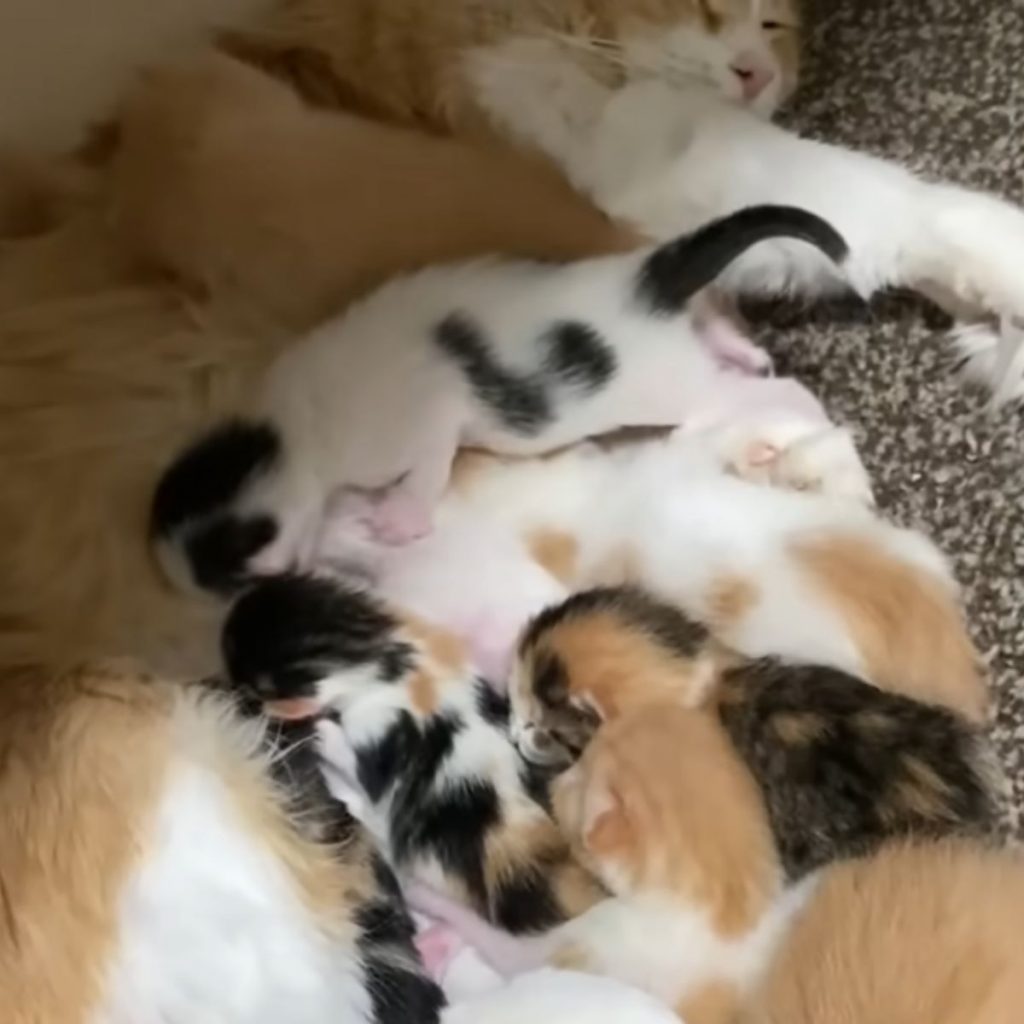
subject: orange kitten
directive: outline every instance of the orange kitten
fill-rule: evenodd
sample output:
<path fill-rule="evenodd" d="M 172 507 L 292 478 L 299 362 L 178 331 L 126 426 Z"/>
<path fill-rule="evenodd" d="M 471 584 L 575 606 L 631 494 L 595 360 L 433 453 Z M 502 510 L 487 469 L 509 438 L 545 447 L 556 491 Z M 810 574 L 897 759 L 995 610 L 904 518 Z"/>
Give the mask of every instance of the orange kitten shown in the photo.
<path fill-rule="evenodd" d="M 643 987 L 673 1007 L 686 1024 L 1007 1024 L 1018 1021 L 1024 993 L 1024 958 L 1018 932 L 1024 907 L 1024 861 L 1019 854 L 965 839 L 891 840 L 870 855 L 831 864 L 795 886 L 786 884 L 759 787 L 712 716 L 671 705 L 649 706 L 603 728 L 576 766 L 554 784 L 555 816 L 582 858 L 614 895 L 546 936 L 523 941 L 497 933 L 425 891 L 413 895 L 420 908 L 450 922 L 502 972 L 516 973 L 543 962 L 612 976 Z"/>
<path fill-rule="evenodd" d="M 613 976 L 650 992 L 675 1009 L 688 1024 L 726 1023 L 768 964 L 787 923 L 807 899 L 807 885 L 784 890 L 784 877 L 758 787 L 711 716 L 668 705 L 652 706 L 605 726 L 575 767 L 556 780 L 553 793 L 555 815 L 578 855 L 613 895 L 579 917 L 537 938 L 514 940 L 493 931 L 421 889 L 412 894 L 414 905 L 452 923 L 498 970 L 510 974 L 545 964 Z"/>
<path fill-rule="evenodd" d="M 555 4 L 542 0 L 448 0 L 280 0 L 257 30 L 225 34 L 221 41 L 229 51 L 260 64 L 289 79 L 318 103 L 361 108 L 385 117 L 459 132 L 478 130 L 485 124 L 463 61 L 473 51 L 488 51 L 518 37 L 560 38 L 593 72 L 613 81 L 639 73 L 702 80 L 719 88 L 726 95 L 771 110 L 793 90 L 799 66 L 799 10 L 795 0 L 562 0 Z"/>

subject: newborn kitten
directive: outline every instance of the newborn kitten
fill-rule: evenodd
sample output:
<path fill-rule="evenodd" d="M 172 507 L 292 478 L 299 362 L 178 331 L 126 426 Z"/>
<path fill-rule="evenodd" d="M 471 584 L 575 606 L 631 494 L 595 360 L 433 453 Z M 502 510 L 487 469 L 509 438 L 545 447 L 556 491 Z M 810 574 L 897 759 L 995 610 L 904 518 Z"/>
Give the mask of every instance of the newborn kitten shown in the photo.
<path fill-rule="evenodd" d="M 459 642 L 446 633 L 393 613 L 372 597 L 326 579 L 286 576 L 261 582 L 238 599 L 226 623 L 223 637 L 225 660 L 233 685 L 263 702 L 269 715 L 287 719 L 320 717 L 322 752 L 367 805 L 363 817 L 400 875 L 437 884 L 510 932 L 526 932 L 548 927 L 588 907 L 600 896 L 600 889 L 572 857 L 547 811 L 544 777 L 521 759 L 508 736 L 508 704 L 472 672 Z"/>
<path fill-rule="evenodd" d="M 951 705 L 977 720 L 984 718 L 987 697 L 979 663 L 959 609 L 955 583 L 941 554 L 923 535 L 882 522 L 862 502 L 834 495 L 870 494 L 848 437 L 841 431 L 818 431 L 789 445 L 783 419 L 777 437 L 750 422 L 693 435 L 683 432 L 627 450 L 575 449 L 544 460 L 499 463 L 482 457 L 462 466 L 457 483 L 464 506 L 507 528 L 567 592 L 600 585 L 637 584 L 706 626 L 724 644 L 750 658 L 773 655 L 798 662 L 829 665 L 893 690 Z M 825 493 L 793 493 L 780 487 L 758 487 L 752 480 L 776 478 L 791 485 L 823 488 Z M 510 647 L 523 620 L 506 623 L 501 636 Z"/>
<path fill-rule="evenodd" d="M 758 787 L 713 717 L 672 704 L 649 707 L 605 725 L 576 766 L 556 780 L 553 791 L 556 818 L 579 856 L 606 885 L 612 896 L 547 934 L 521 941 L 499 933 L 459 907 L 419 886 L 409 895 L 415 907 L 449 922 L 502 973 L 513 974 L 545 964 L 609 975 L 647 990 L 677 1011 L 686 1024 L 725 1023 L 767 967 L 789 923 L 811 893 L 808 885 L 787 889 Z M 433 937 L 422 940 L 431 966 Z"/>
<path fill-rule="evenodd" d="M 740 473 L 755 482 L 795 489 L 817 489 L 854 501 L 870 501 L 870 486 L 847 431 L 834 427 L 813 397 L 793 381 L 770 378 L 752 379 L 740 413 L 723 400 L 718 424 L 690 431 L 669 445 L 658 439 L 634 440 L 607 449 L 592 444 L 534 461 L 506 462 L 479 452 L 462 452 L 454 464 L 452 482 L 438 507 L 432 534 L 399 548 L 376 543 L 365 526 L 366 499 L 354 496 L 334 506 L 336 532 L 346 534 L 345 552 L 338 547 L 320 566 L 346 574 L 361 573 L 372 580 L 374 590 L 391 603 L 430 618 L 464 637 L 484 675 L 496 681 L 506 680 L 518 634 L 533 614 L 564 599 L 578 581 L 578 537 L 599 522 L 609 488 L 633 488 L 638 480 L 632 454 L 663 452 L 666 481 L 643 478 L 644 501 L 664 501 L 669 478 L 681 489 L 692 475 L 706 477 Z M 690 465 L 682 452 L 705 453 L 705 463 Z M 594 544 L 606 544 L 610 538 L 593 537 Z"/>
<path fill-rule="evenodd" d="M 377 853 L 367 833 L 328 792 L 319 776 L 306 725 L 267 726 L 206 687 L 153 678 L 127 664 L 104 663 L 58 673 L 28 667 L 0 671 L 0 853 L 4 925 L 0 930 L 0 979 L 6 1019 L 13 1023 L 82 1021 L 251 1024 L 336 1022 L 438 1024 L 445 998 L 425 973 L 412 941 L 413 925 L 391 871 Z"/>
<path fill-rule="evenodd" d="M 511 692 L 513 735 L 525 757 L 540 764 L 565 766 L 576 759 L 602 725 L 648 707 L 669 704 L 703 708 L 719 722 L 760 787 L 786 876 L 793 881 L 836 859 L 863 855 L 894 836 L 985 832 L 993 825 L 993 763 L 983 735 L 954 710 L 880 689 L 836 669 L 764 659 L 747 661 L 719 646 L 704 627 L 639 590 L 620 588 L 584 592 L 537 618 L 526 633 Z"/>
<path fill-rule="evenodd" d="M 674 425 L 699 412 L 704 395 L 742 379 L 725 372 L 695 336 L 686 303 L 740 252 L 764 238 L 797 235 L 841 260 L 845 245 L 827 224 L 793 209 L 760 208 L 743 211 L 650 252 L 554 267 L 532 263 L 492 262 L 436 268 L 390 283 L 283 355 L 270 373 L 253 418 L 223 424 L 182 454 L 163 476 L 154 497 L 151 523 L 159 554 L 172 576 L 216 592 L 231 592 L 252 574 L 272 574 L 331 553 L 331 506 L 354 488 L 383 494 L 370 513 L 371 530 L 383 543 L 404 543 L 429 531 L 434 507 L 444 491 L 457 447 L 474 445 L 512 454 L 537 454 L 626 425 Z"/>
<path fill-rule="evenodd" d="M 890 840 L 869 854 L 835 862 L 795 885 L 785 880 L 758 784 L 712 715 L 670 704 L 649 705 L 604 727 L 576 765 L 553 785 L 556 816 L 584 860 L 607 885 L 613 897 L 546 935 L 523 940 L 500 934 L 465 910 L 420 887 L 412 894 L 414 904 L 451 924 L 506 974 L 540 963 L 565 964 L 630 981 L 669 1003 L 687 1024 L 832 1024 L 1015 1021 L 1024 989 L 1024 959 L 1018 951 L 1019 915 L 1024 906 L 1024 863 L 1019 854 L 962 838 Z M 420 940 L 430 963 L 438 947 L 457 940 L 439 929 Z M 799 823 L 810 837 L 819 821 Z M 892 779 L 901 799 L 911 794 Z"/>

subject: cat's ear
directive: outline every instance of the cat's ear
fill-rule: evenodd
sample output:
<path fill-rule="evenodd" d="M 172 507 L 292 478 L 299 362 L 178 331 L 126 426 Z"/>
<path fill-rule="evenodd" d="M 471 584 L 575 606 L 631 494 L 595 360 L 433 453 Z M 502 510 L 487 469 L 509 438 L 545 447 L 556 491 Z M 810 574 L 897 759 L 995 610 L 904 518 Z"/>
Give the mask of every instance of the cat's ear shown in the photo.
<path fill-rule="evenodd" d="M 622 794 L 610 778 L 601 773 L 588 780 L 584 791 L 582 805 L 581 835 L 584 848 L 596 857 L 607 856 L 621 850 L 626 843 L 629 835 L 628 819 Z"/>

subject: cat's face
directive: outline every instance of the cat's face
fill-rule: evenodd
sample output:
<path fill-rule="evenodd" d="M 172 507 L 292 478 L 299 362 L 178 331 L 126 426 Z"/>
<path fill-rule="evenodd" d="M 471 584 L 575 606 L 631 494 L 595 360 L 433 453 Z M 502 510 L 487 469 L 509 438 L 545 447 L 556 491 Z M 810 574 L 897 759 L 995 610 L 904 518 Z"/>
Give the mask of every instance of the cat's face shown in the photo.
<path fill-rule="evenodd" d="M 707 909 L 721 932 L 737 932 L 751 926 L 764 910 L 782 878 L 764 804 L 756 784 L 712 712 L 667 704 L 652 705 L 605 725 L 575 765 L 555 781 L 552 791 L 554 816 L 578 859 L 615 895 L 624 896 L 640 892 L 662 894 Z"/>
<path fill-rule="evenodd" d="M 705 628 L 634 587 L 597 588 L 576 595 L 536 617 L 521 637 L 510 681 L 513 738 L 525 760 L 544 767 L 562 769 L 573 763 L 581 754 L 602 722 L 616 717 L 624 711 L 667 696 L 692 704 L 701 698 L 718 668 Z"/>
<path fill-rule="evenodd" d="M 694 0 L 695 9 L 689 18 L 670 27 L 648 25 L 636 31 L 622 33 L 622 54 L 629 77 L 660 77 L 685 84 L 696 79 L 718 88 L 727 96 L 768 117 L 795 90 L 799 68 L 799 8 L 795 0 Z"/>

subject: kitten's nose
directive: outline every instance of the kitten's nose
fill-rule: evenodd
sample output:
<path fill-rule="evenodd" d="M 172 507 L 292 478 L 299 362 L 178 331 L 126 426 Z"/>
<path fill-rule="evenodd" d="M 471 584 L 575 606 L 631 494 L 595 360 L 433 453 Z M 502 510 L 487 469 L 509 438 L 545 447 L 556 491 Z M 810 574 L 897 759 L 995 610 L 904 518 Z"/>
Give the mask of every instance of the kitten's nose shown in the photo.
<path fill-rule="evenodd" d="M 739 54 L 730 66 L 730 69 L 740 81 L 743 96 L 745 100 L 755 100 L 771 83 L 776 77 L 775 71 L 766 65 L 759 55 L 745 50 Z"/>

